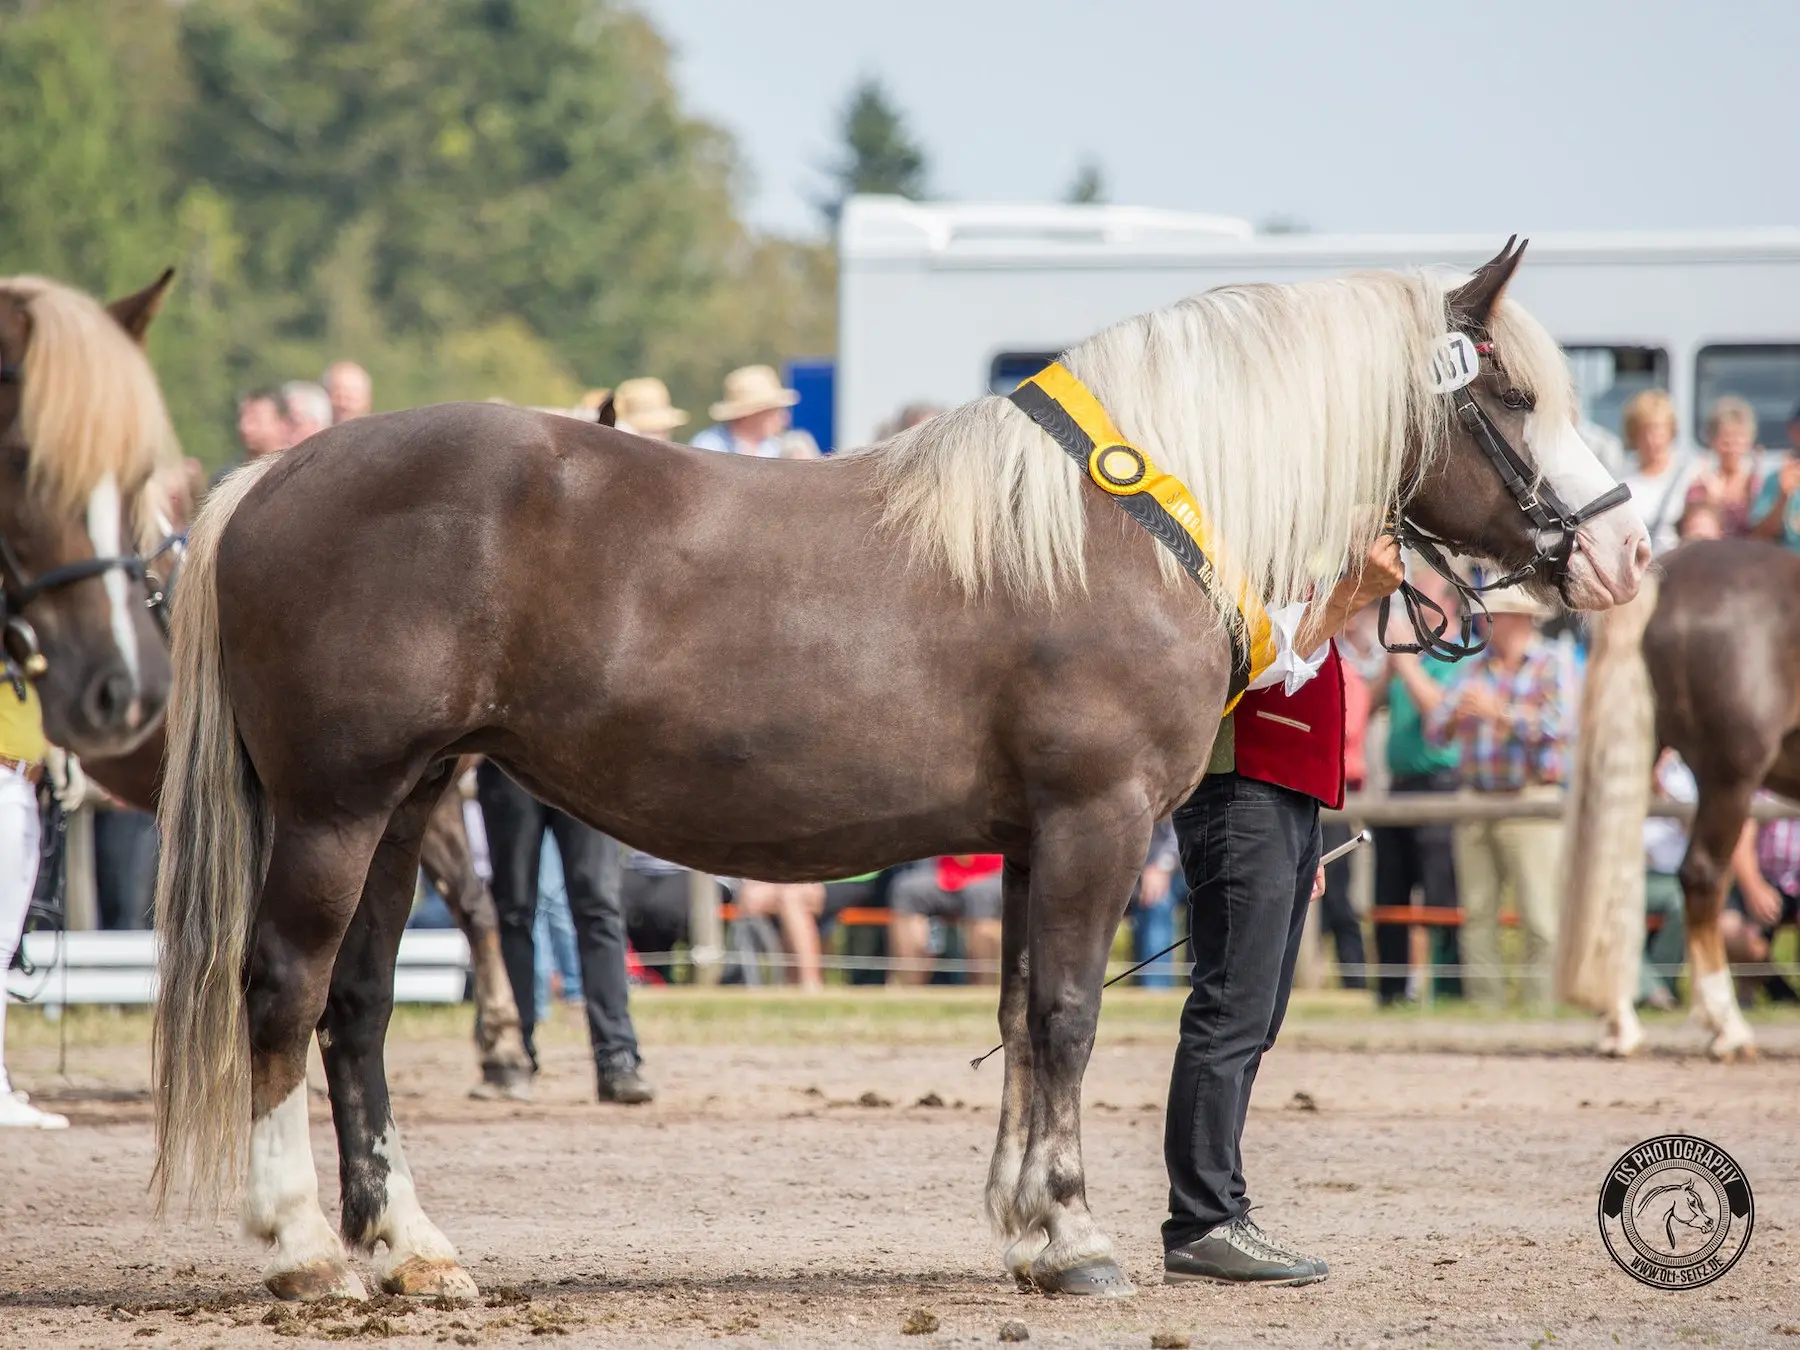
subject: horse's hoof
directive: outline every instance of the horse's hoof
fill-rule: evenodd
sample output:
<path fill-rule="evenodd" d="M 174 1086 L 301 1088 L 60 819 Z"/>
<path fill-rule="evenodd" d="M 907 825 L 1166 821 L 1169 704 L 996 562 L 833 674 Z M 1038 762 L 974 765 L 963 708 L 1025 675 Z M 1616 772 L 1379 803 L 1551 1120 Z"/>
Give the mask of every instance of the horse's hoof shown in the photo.
<path fill-rule="evenodd" d="M 367 1300 L 367 1291 L 360 1277 L 342 1261 L 319 1259 L 292 1270 L 273 1272 L 265 1277 L 265 1286 L 280 1300 L 312 1302 L 328 1299 Z"/>
<path fill-rule="evenodd" d="M 527 1102 L 534 1101 L 534 1080 L 529 1065 L 483 1064 L 483 1078 L 469 1090 L 469 1098 L 480 1100 Z"/>
<path fill-rule="evenodd" d="M 1753 1040 L 1736 1041 L 1720 1037 L 1710 1048 L 1710 1052 L 1715 1059 L 1722 1063 L 1755 1063 L 1758 1058 L 1758 1049 Z"/>
<path fill-rule="evenodd" d="M 389 1271 L 381 1279 L 381 1287 L 384 1293 L 408 1296 L 436 1296 L 461 1301 L 474 1301 L 479 1295 L 479 1290 L 472 1278 L 454 1260 L 413 1256 Z"/>
<path fill-rule="evenodd" d="M 1645 1038 L 1641 1031 L 1634 1035 L 1621 1035 L 1609 1034 L 1601 1039 L 1597 1051 L 1604 1057 L 1621 1059 L 1631 1057 L 1640 1049 Z"/>
<path fill-rule="evenodd" d="M 1036 1284 L 1031 1272 L 1034 1263 L 1049 1245 L 1049 1236 L 1042 1228 L 1019 1236 L 1009 1245 L 1005 1253 L 1004 1261 L 1009 1272 L 1013 1274 L 1021 1289 L 1035 1289 Z"/>
<path fill-rule="evenodd" d="M 1047 1294 L 1113 1298 L 1134 1296 L 1137 1291 L 1119 1265 L 1110 1258 L 1083 1263 L 1061 1272 L 1033 1271 L 1033 1278 L 1038 1287 Z"/>

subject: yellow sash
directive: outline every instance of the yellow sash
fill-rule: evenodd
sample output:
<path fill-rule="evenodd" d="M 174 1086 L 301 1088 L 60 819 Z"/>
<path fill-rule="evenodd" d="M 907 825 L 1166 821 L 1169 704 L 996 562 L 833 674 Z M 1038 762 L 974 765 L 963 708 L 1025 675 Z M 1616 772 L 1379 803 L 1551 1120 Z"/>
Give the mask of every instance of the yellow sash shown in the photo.
<path fill-rule="evenodd" d="M 1053 363 L 1020 385 L 1010 398 L 1080 464 L 1087 477 L 1168 549 L 1209 596 L 1218 597 L 1222 586 L 1230 586 L 1229 596 L 1242 620 L 1242 632 L 1232 631 L 1233 669 L 1226 708 L 1228 713 L 1249 683 L 1274 663 L 1276 651 L 1270 623 L 1262 602 L 1245 579 L 1223 580 L 1231 574 L 1220 566 L 1221 553 L 1216 535 L 1197 501 L 1180 479 L 1159 470 L 1143 451 L 1126 440 L 1093 393 L 1060 363 Z"/>

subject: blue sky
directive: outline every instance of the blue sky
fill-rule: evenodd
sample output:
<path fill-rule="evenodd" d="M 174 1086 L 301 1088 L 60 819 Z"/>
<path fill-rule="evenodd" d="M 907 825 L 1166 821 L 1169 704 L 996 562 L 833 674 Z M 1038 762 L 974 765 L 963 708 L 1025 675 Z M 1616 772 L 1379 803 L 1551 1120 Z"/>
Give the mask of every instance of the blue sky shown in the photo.
<path fill-rule="evenodd" d="M 833 153 L 835 113 L 860 73 L 883 77 L 930 155 L 936 192 L 964 200 L 1043 200 L 1059 197 L 1084 157 L 1101 164 L 1112 201 L 1301 221 L 1318 230 L 1522 230 L 1800 224 L 1800 0 L 1491 0 L 1487 3 L 1291 0 L 1115 0 L 1084 5 L 1063 0 L 638 0 L 676 48 L 676 78 L 690 107 L 734 133 L 752 178 L 746 207 L 756 224 L 794 232 L 817 231 L 818 166 Z"/>

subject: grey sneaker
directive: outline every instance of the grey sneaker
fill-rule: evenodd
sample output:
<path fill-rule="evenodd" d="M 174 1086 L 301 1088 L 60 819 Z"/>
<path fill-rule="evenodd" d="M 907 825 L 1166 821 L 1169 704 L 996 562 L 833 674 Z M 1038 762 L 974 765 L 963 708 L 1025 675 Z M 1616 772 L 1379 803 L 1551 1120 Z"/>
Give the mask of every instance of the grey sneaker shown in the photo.
<path fill-rule="evenodd" d="M 654 1089 L 642 1075 L 640 1066 L 628 1059 L 622 1058 L 598 1067 L 598 1097 L 600 1101 L 631 1105 L 649 1103 L 655 1098 Z"/>
<path fill-rule="evenodd" d="M 1297 1262 L 1308 1262 L 1314 1267 L 1321 1278 L 1328 1274 L 1328 1264 L 1321 1259 L 1304 1255 L 1278 1242 L 1259 1226 L 1248 1212 L 1239 1220 L 1250 1235 L 1270 1249 Z"/>
<path fill-rule="evenodd" d="M 1324 1262 L 1296 1253 L 1269 1239 L 1253 1221 L 1244 1216 L 1216 1228 L 1204 1236 L 1165 1253 L 1165 1284 L 1199 1281 L 1294 1286 L 1312 1284 L 1325 1279 L 1329 1269 Z"/>

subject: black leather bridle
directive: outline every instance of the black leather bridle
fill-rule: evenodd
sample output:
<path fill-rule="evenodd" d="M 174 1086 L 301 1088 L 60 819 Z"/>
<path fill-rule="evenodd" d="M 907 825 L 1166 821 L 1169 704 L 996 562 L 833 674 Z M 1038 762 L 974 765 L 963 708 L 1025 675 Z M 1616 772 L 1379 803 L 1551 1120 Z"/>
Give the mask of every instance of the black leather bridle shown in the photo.
<path fill-rule="evenodd" d="M 18 698 L 25 698 L 26 680 L 41 678 L 49 668 L 35 631 L 23 611 L 44 594 L 119 570 L 138 582 L 148 582 L 150 565 L 167 553 L 175 557 L 169 581 L 151 588 L 147 603 L 167 637 L 169 595 L 185 542 L 185 534 L 170 535 L 148 556 L 136 553 L 81 559 L 29 577 L 9 542 L 0 534 L 0 677 L 9 682 Z M 21 368 L 15 363 L 0 363 L 0 384 L 21 382 Z"/>
<path fill-rule="evenodd" d="M 1426 653 L 1452 662 L 1479 653 L 1487 644 L 1486 635 L 1474 635 L 1476 617 L 1487 617 L 1484 593 L 1512 586 L 1545 572 L 1561 587 L 1567 580 L 1580 525 L 1630 500 L 1630 489 L 1622 482 L 1580 508 L 1570 509 L 1541 475 L 1515 450 L 1473 394 L 1471 383 L 1448 393 L 1457 420 L 1487 458 L 1537 535 L 1536 553 L 1530 560 L 1489 581 L 1470 583 L 1458 574 L 1447 558 L 1465 551 L 1417 526 L 1401 512 L 1393 523 L 1393 534 L 1457 591 L 1463 600 L 1459 639 L 1446 636 L 1453 622 L 1440 605 L 1405 581 L 1397 591 L 1419 641 L 1391 644 L 1386 637 L 1391 597 L 1380 601 L 1378 639 L 1389 652 Z M 1500 369 L 1491 338 L 1476 328 L 1475 352 Z M 1503 398 L 1509 408 L 1530 409 L 1529 396 L 1509 388 Z"/>

